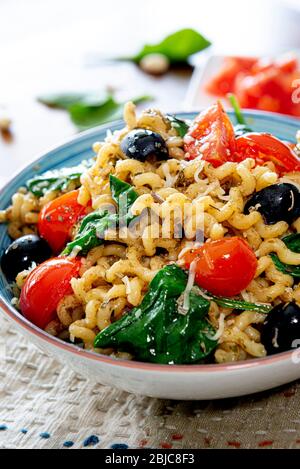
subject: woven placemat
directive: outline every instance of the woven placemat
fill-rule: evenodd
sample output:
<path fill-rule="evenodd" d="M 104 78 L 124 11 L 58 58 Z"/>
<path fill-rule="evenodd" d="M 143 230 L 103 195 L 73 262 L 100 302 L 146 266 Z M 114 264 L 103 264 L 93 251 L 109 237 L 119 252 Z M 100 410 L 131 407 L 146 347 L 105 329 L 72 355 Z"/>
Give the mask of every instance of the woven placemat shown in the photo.
<path fill-rule="evenodd" d="M 0 448 L 180 448 L 188 449 L 207 448 L 300 448 L 300 397 L 299 382 L 271 391 L 241 398 L 213 401 L 198 401 L 194 402 L 161 400 L 134 395 L 105 386 L 92 383 L 47 356 L 15 331 L 10 322 L 0 317 L 1 338 L 0 343 L 1 364 L 0 373 Z"/>

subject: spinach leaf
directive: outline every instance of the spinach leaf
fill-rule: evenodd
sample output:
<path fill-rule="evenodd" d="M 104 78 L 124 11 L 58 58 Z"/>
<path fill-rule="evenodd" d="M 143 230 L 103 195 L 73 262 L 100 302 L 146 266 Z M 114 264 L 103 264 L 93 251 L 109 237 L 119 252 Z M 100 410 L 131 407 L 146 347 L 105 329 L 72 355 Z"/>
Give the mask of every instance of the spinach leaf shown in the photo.
<path fill-rule="evenodd" d="M 119 214 L 110 212 L 109 210 L 102 210 L 93 212 L 84 217 L 80 225 L 78 232 L 73 241 L 69 242 L 61 255 L 68 255 L 74 250 L 80 248 L 80 253 L 85 254 L 94 247 L 103 244 L 106 230 L 111 229 L 116 229 L 119 223 L 127 225 L 135 218 L 130 213 L 130 208 L 138 196 L 131 185 L 125 182 L 120 180 L 114 176 L 110 175 L 110 188 L 113 200 L 115 201 L 118 207 Z"/>
<path fill-rule="evenodd" d="M 169 60 L 171 64 L 175 64 L 186 63 L 189 56 L 201 51 L 211 45 L 210 41 L 209 41 L 199 33 L 192 29 L 183 29 L 169 35 L 159 43 L 144 46 L 139 53 L 132 57 L 125 58 L 125 60 L 131 60 L 137 63 L 139 63 L 142 58 L 149 54 L 158 53 L 165 55 Z"/>
<path fill-rule="evenodd" d="M 290 275 L 296 278 L 300 278 L 300 265 L 297 266 L 283 263 L 281 262 L 276 254 L 272 253 L 271 257 L 277 269 L 283 273 Z M 282 240 L 290 250 L 296 253 L 300 253 L 300 234 L 292 234 L 282 238 Z"/>
<path fill-rule="evenodd" d="M 243 115 L 237 99 L 235 95 L 233 94 L 228 94 L 228 98 L 231 104 L 235 114 L 236 119 L 238 124 L 234 127 L 236 137 L 238 137 L 253 131 L 247 124 Z"/>
<path fill-rule="evenodd" d="M 71 182 L 75 183 L 76 188 L 80 186 L 80 177 L 92 164 L 93 160 L 88 160 L 75 167 L 65 168 L 54 170 L 48 171 L 40 175 L 35 176 L 27 181 L 26 184 L 28 190 L 38 197 L 42 197 L 46 192 L 56 190 L 60 191 L 67 190 Z"/>
<path fill-rule="evenodd" d="M 186 134 L 188 132 L 189 126 L 185 121 L 177 118 L 173 115 L 167 115 L 166 117 L 170 123 L 172 127 L 176 130 L 178 135 L 183 138 Z"/>
<path fill-rule="evenodd" d="M 118 102 L 113 95 L 108 93 L 82 92 L 72 93 L 52 94 L 39 97 L 38 100 L 42 103 L 50 107 L 63 109 L 68 111 L 71 119 L 79 130 L 84 130 L 94 126 L 122 118 L 123 112 L 124 102 Z M 130 99 L 136 104 L 138 104 L 152 99 L 152 97 L 146 95 Z"/>
<path fill-rule="evenodd" d="M 175 364 L 196 363 L 208 356 L 217 347 L 217 341 L 212 339 L 215 331 L 206 318 L 209 308 L 209 301 L 191 291 L 190 296 L 190 307 L 186 315 L 179 314 L 177 300 L 184 291 L 187 283 L 187 274 L 175 264 L 165 267 L 158 272 L 150 284 L 149 289 L 142 302 L 139 306 L 133 309 L 119 320 L 113 323 L 97 335 L 94 343 L 95 347 L 116 347 L 133 353 L 136 359 L 143 361 L 165 364 Z"/>

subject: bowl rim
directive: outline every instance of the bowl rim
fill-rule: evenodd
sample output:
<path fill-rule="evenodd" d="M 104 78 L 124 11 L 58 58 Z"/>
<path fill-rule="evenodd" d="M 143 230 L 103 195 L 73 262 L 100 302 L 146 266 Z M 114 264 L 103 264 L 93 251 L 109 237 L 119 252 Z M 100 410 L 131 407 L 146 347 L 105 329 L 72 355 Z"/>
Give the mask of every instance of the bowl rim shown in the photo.
<path fill-rule="evenodd" d="M 19 312 L 14 308 L 12 304 L 3 297 L 0 290 L 0 309 L 5 317 L 7 316 L 18 324 L 21 329 L 24 328 L 28 332 L 40 340 L 45 341 L 50 345 L 59 348 L 65 352 L 69 353 L 104 364 L 140 370 L 140 371 L 177 373 L 178 372 L 196 373 L 231 371 L 238 371 L 260 366 L 264 366 L 280 362 L 291 360 L 291 357 L 295 350 L 291 350 L 274 355 L 246 360 L 233 363 L 217 364 L 196 364 L 178 365 L 149 363 L 123 359 L 97 353 L 93 351 L 83 349 L 71 343 L 66 342 L 56 337 L 52 336 L 29 321 Z M 54 145 L 39 154 L 21 167 L 0 189 L 0 198 L 9 187 L 30 165 L 37 164 L 47 156 L 50 152 L 62 150 L 66 146 L 82 140 L 97 133 L 122 124 L 123 120 L 117 120 L 92 128 L 63 140 L 60 144 Z M 243 114 L 247 117 L 256 117 L 260 116 L 279 123 L 282 122 L 286 124 L 300 124 L 300 119 L 297 118 L 269 112 L 244 109 Z M 173 114 L 182 116 L 187 115 L 197 115 L 196 111 L 188 112 L 177 112 Z M 234 116 L 233 111 L 229 110 L 229 115 Z"/>

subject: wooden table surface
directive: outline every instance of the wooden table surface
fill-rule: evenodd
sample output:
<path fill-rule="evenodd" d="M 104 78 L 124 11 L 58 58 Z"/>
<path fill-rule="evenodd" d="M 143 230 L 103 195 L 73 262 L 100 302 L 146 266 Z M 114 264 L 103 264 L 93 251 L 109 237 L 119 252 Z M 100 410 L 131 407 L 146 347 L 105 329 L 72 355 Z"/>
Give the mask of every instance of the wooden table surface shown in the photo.
<path fill-rule="evenodd" d="M 136 66 L 129 63 L 110 64 L 106 63 L 95 65 L 95 57 L 101 58 L 133 53 L 147 42 L 155 42 L 169 33 L 184 27 L 195 27 L 213 42 L 212 52 L 243 53 L 265 53 L 300 45 L 299 28 L 293 33 L 294 15 L 289 15 L 291 22 L 288 28 L 286 21 L 281 31 L 279 44 L 276 30 L 278 17 L 284 20 L 277 0 L 244 0 L 242 10 L 238 0 L 211 0 L 207 2 L 200 0 L 153 0 L 149 2 L 138 0 L 111 0 L 107 2 L 96 0 L 42 0 L 0 0 L 0 107 L 5 106 L 13 121 L 11 142 L 0 138 L 0 186 L 18 169 L 46 149 L 61 142 L 76 131 L 65 112 L 48 109 L 35 101 L 38 95 L 45 92 L 102 89 L 108 86 L 115 88 L 120 98 L 125 100 L 144 93 L 154 95 L 155 101 L 150 104 L 169 111 L 181 110 L 190 77 L 190 71 L 174 71 L 160 78 L 155 78 L 141 72 Z M 247 22 L 244 16 L 247 9 Z"/>

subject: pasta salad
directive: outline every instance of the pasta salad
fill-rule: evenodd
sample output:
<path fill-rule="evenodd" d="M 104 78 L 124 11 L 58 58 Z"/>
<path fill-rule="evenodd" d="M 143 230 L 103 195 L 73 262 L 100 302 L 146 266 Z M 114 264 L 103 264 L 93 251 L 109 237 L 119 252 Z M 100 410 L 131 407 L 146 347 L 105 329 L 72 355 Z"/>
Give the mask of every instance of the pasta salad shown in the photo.
<path fill-rule="evenodd" d="M 129 102 L 124 109 L 125 128 L 106 135 L 105 141 L 94 143 L 95 156 L 75 167 L 55 170 L 33 177 L 12 198 L 11 206 L 0 214 L 0 221 L 7 224 L 8 235 L 14 240 L 1 257 L 2 271 L 11 284 L 14 305 L 33 323 L 53 335 L 99 353 L 141 361 L 167 364 L 222 363 L 260 357 L 285 351 L 297 346 L 300 335 L 300 170 L 300 143 L 283 142 L 271 134 L 254 132 L 244 120 L 236 102 L 232 97 L 238 123 L 234 127 L 220 102 L 201 112 L 192 123 L 150 108 L 137 117 L 135 106 Z"/>

